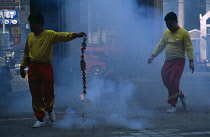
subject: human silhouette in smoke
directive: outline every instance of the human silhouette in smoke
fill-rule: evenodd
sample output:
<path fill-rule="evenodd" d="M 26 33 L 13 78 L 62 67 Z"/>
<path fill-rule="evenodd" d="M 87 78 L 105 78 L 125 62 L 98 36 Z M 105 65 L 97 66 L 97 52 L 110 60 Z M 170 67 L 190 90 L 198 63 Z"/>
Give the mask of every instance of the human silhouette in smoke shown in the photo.
<path fill-rule="evenodd" d="M 184 109 L 186 109 L 187 105 L 187 96 L 183 94 L 183 93 L 179 88 L 180 80 L 184 69 L 185 63 L 185 54 L 187 51 L 187 55 L 189 60 L 189 67 L 191 71 L 192 69 L 192 74 L 194 71 L 194 66 L 193 61 L 194 57 L 193 52 L 193 48 L 190 37 L 189 33 L 184 29 L 179 27 L 178 25 L 177 16 L 174 12 L 169 12 L 164 18 L 166 25 L 168 29 L 164 32 L 162 37 L 160 41 L 156 47 L 148 61 L 149 64 L 152 63 L 153 59 L 156 57 L 165 49 L 165 53 L 166 59 L 161 71 L 161 73 L 162 79 L 164 84 L 168 90 L 168 102 L 170 106 L 167 110 L 167 112 L 171 113 L 172 112 L 176 112 L 176 105 L 178 102 L 178 98 L 180 98 L 182 104 Z"/>
<path fill-rule="evenodd" d="M 40 13 L 29 14 L 28 20 L 31 28 L 31 33 L 27 37 L 25 47 L 24 54 L 20 68 L 20 74 L 23 79 L 26 75 L 24 70 L 27 65 L 29 67 L 28 72 L 29 87 L 32 97 L 32 104 L 35 115 L 38 121 L 33 125 L 34 128 L 41 127 L 45 125 L 43 119 L 45 116 L 45 111 L 47 111 L 49 115 L 49 119 L 53 122 L 57 119 L 56 118 L 53 107 L 54 103 L 54 83 L 53 70 L 52 66 L 50 62 L 52 59 L 52 45 L 57 43 L 70 41 L 76 38 L 80 38 L 86 36 L 86 33 L 82 32 L 77 33 L 61 32 L 56 32 L 52 30 L 47 30 L 43 29 L 44 19 L 43 15 Z"/>

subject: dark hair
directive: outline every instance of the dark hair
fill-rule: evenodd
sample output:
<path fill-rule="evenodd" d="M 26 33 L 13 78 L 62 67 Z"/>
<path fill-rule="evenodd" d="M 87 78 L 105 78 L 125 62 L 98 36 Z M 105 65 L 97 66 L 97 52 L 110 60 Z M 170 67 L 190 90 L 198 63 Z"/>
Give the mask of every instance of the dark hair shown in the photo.
<path fill-rule="evenodd" d="M 41 25 L 42 27 L 44 23 L 44 18 L 42 14 L 40 13 L 33 13 L 28 16 L 28 21 L 33 21 Z"/>
<path fill-rule="evenodd" d="M 170 13 L 166 14 L 165 18 L 164 16 L 164 21 L 177 21 L 177 15 L 173 12 L 168 12 Z"/>

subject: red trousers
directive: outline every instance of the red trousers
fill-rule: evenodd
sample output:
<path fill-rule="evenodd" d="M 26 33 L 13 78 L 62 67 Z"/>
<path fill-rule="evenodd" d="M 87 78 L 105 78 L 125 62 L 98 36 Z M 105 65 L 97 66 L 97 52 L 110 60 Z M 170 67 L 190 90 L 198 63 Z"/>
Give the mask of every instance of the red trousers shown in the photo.
<path fill-rule="evenodd" d="M 168 103 L 175 106 L 176 105 L 178 101 L 178 97 L 180 97 L 182 96 L 182 92 L 179 88 L 180 80 L 184 69 L 185 63 L 185 59 L 181 58 L 182 59 L 166 60 L 162 68 L 161 73 L 162 79 L 164 84 L 168 90 Z"/>
<path fill-rule="evenodd" d="M 54 103 L 54 79 L 52 66 L 50 62 L 43 63 L 39 63 L 31 62 L 29 66 L 28 74 L 29 86 L 32 98 L 32 104 L 35 116 L 38 118 L 43 117 L 45 117 L 45 111 L 52 111 Z"/>

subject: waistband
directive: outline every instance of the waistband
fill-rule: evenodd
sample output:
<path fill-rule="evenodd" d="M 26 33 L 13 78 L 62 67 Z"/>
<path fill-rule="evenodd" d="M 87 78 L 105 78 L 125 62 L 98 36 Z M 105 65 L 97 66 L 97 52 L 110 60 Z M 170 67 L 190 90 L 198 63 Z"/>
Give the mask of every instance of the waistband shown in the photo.
<path fill-rule="evenodd" d="M 31 64 L 49 64 L 50 62 L 51 61 L 43 62 L 38 62 L 30 61 Z"/>
<path fill-rule="evenodd" d="M 166 58 L 166 61 L 171 61 L 182 60 L 186 60 L 186 58 L 174 58 L 176 59 L 167 60 Z"/>

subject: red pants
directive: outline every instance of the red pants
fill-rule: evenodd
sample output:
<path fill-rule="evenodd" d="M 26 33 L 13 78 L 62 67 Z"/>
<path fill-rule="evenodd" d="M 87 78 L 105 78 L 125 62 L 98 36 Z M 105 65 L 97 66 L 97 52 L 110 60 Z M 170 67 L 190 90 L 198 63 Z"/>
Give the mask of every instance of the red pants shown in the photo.
<path fill-rule="evenodd" d="M 35 116 L 38 118 L 43 117 L 45 117 L 45 111 L 52 111 L 54 102 L 54 82 L 53 71 L 52 66 L 50 62 L 43 63 L 39 63 L 31 62 L 29 66 L 28 74 L 29 86 L 32 97 L 32 104 Z"/>
<path fill-rule="evenodd" d="M 166 60 L 162 68 L 161 73 L 162 79 L 164 84 L 168 90 L 168 103 L 175 106 L 176 105 L 178 101 L 178 97 L 180 97 L 182 96 L 182 92 L 179 88 L 180 80 L 184 69 L 185 63 L 185 59 L 176 59 L 172 60 Z"/>

